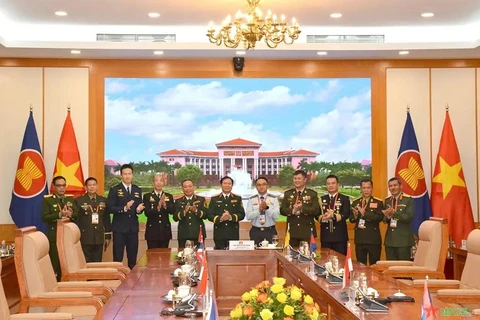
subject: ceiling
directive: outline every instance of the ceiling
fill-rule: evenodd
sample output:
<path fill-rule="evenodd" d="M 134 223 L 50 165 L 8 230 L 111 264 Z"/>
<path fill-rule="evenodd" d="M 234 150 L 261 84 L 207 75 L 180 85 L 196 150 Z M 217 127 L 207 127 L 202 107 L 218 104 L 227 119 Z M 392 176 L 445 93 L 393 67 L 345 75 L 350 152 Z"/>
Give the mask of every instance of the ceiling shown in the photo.
<path fill-rule="evenodd" d="M 145 58 L 150 59 L 193 58 L 221 58 L 234 56 L 237 51 L 220 47 L 209 43 L 205 35 L 208 22 L 213 19 L 218 25 L 228 13 L 234 15 L 238 9 L 246 10 L 246 0 L 144 0 L 140 1 L 124 0 L 86 0 L 76 1 L 54 0 L 0 0 L 0 57 L 93 58 Z M 246 57 L 268 59 L 371 59 L 480 58 L 480 0 L 295 0 L 261 0 L 263 11 L 270 9 L 279 15 L 284 13 L 289 21 L 293 15 L 299 22 L 302 32 L 301 36 L 292 46 L 282 45 L 275 49 L 268 49 L 263 45 L 247 52 Z M 96 42 L 96 35 L 100 33 L 157 34 L 171 33 L 176 35 L 176 43 L 112 43 Z M 357 44 L 306 44 L 306 35 L 385 35 L 385 43 Z M 341 12 L 343 16 L 339 19 L 330 19 L 330 13 Z M 146 16 L 150 12 L 159 12 L 161 17 L 153 19 Z M 68 12 L 68 16 L 58 17 L 53 13 L 60 10 Z M 420 17 L 423 12 L 432 12 L 436 15 L 431 18 Z M 399 50 L 409 50 L 409 55 L 399 56 Z M 73 55 L 69 52 L 73 49 L 81 50 L 81 54 Z M 164 51 L 162 56 L 152 55 L 155 50 Z M 328 55 L 318 56 L 317 51 L 326 51 Z"/>

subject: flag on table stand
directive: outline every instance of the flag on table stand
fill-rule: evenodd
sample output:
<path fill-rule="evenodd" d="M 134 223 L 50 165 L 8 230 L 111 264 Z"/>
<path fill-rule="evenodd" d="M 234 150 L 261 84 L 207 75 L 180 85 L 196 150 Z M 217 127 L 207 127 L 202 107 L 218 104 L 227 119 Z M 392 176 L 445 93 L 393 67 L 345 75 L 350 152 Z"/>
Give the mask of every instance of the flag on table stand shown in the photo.
<path fill-rule="evenodd" d="M 289 247 L 290 237 L 289 225 L 287 222 L 287 229 L 284 242 L 284 247 L 285 249 Z"/>
<path fill-rule="evenodd" d="M 70 110 L 68 112 L 60 138 L 53 178 L 60 175 L 66 178 L 67 186 L 65 192 L 67 194 L 71 194 L 75 197 L 85 194 L 84 183 L 84 179 L 80 156 L 72 121 L 71 119 Z M 53 192 L 53 184 L 51 187 L 51 192 Z"/>
<path fill-rule="evenodd" d="M 202 263 L 204 256 L 203 250 L 204 252 L 203 245 L 204 247 L 203 238 L 203 234 L 202 227 L 201 225 L 199 229 L 198 242 L 198 246 L 196 254 L 197 260 L 201 263 Z"/>
<path fill-rule="evenodd" d="M 313 233 L 313 228 L 311 229 L 310 244 L 310 253 L 314 253 L 316 251 L 317 247 L 316 241 Z"/>
<path fill-rule="evenodd" d="M 342 289 L 349 285 L 350 276 L 350 272 L 354 271 L 353 270 L 353 266 L 351 256 L 350 242 L 347 245 L 347 254 L 346 254 L 344 270 L 343 283 Z"/>
<path fill-rule="evenodd" d="M 421 320 L 435 319 L 436 318 L 436 314 L 437 308 L 433 307 L 432 299 L 430 293 L 428 289 L 428 277 L 427 275 L 424 285 L 424 292 L 422 301 L 422 305 Z"/>
<path fill-rule="evenodd" d="M 461 241 L 467 238 L 468 234 L 475 228 L 474 223 L 472 209 L 466 185 L 460 157 L 456 142 L 454 133 L 450 119 L 448 109 L 442 133 L 432 181 L 432 194 L 431 198 L 433 214 L 436 217 L 448 218 L 449 233 L 458 247 L 461 247 Z"/>
<path fill-rule="evenodd" d="M 17 166 L 9 211 L 16 226 L 20 228 L 28 226 L 36 226 L 37 230 L 46 232 L 46 224 L 41 221 L 41 213 L 42 203 L 44 195 L 48 194 L 48 189 L 46 179 L 46 174 L 43 157 L 41 151 L 32 110 L 30 113 L 24 135 Z"/>
<path fill-rule="evenodd" d="M 409 111 L 407 111 L 407 117 L 400 145 L 395 172 L 395 176 L 399 178 L 402 182 L 403 191 L 414 199 L 414 216 L 412 224 L 413 233 L 418 236 L 419 227 L 422 222 L 429 219 L 432 215 L 432 211 L 421 158 L 418 144 L 411 116 Z"/>
<path fill-rule="evenodd" d="M 207 258 L 205 257 L 203 257 L 202 261 L 201 265 L 202 264 L 199 276 L 200 282 L 200 292 L 205 295 L 207 291 L 208 273 L 208 269 Z"/>

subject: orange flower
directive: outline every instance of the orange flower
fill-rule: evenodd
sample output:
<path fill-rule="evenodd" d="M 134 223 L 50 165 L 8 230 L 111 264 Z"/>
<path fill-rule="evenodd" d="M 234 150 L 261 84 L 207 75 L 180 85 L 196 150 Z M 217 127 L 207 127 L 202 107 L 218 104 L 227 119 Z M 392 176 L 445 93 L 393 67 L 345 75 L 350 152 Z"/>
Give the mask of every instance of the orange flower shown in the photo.
<path fill-rule="evenodd" d="M 261 303 L 265 303 L 268 302 L 268 295 L 265 293 L 260 293 L 257 298 L 257 301 Z"/>
<path fill-rule="evenodd" d="M 270 286 L 270 282 L 267 280 L 261 282 L 254 288 L 258 289 L 262 289 Z"/>
<path fill-rule="evenodd" d="M 315 306 L 311 304 L 309 305 L 305 304 L 307 305 L 304 305 L 304 310 L 309 314 L 311 314 L 313 311 L 314 307 Z"/>
<path fill-rule="evenodd" d="M 294 320 L 290 317 L 284 317 L 283 320 Z"/>
<path fill-rule="evenodd" d="M 252 306 L 248 305 L 246 305 L 243 310 L 243 314 L 244 316 L 251 317 L 253 315 L 254 309 Z"/>

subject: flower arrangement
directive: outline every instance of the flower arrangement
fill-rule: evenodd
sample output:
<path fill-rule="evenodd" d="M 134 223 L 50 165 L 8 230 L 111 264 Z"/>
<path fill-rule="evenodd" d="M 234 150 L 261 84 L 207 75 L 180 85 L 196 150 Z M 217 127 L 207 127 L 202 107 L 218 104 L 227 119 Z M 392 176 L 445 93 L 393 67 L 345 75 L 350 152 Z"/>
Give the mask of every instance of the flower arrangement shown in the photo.
<path fill-rule="evenodd" d="M 242 301 L 230 313 L 231 320 L 318 320 L 324 317 L 324 314 L 320 314 L 320 309 L 318 304 L 314 302 L 312 296 L 304 294 L 304 291 L 296 286 L 285 287 L 286 280 L 283 278 L 273 278 L 273 284 L 267 280 L 260 283 L 249 291 L 242 294 Z"/>

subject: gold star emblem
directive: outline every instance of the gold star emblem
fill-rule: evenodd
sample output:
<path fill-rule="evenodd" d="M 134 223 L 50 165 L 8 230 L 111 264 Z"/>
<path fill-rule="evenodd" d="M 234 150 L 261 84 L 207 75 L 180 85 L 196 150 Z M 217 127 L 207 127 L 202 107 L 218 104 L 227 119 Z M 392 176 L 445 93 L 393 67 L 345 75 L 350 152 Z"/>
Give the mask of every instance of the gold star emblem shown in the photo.
<path fill-rule="evenodd" d="M 82 188 L 83 186 L 82 182 L 78 180 L 77 176 L 76 178 L 76 173 L 80 165 L 80 162 L 78 161 L 74 163 L 69 166 L 66 166 L 61 160 L 57 158 L 56 164 L 56 168 L 55 172 L 54 177 L 60 175 L 64 176 L 66 179 L 68 187 L 69 186 L 78 187 Z"/>
<path fill-rule="evenodd" d="M 432 181 L 436 183 L 441 183 L 442 185 L 443 199 L 445 199 L 453 186 L 465 187 L 465 183 L 463 179 L 459 175 L 462 168 L 461 161 L 451 166 L 441 157 L 439 158 L 440 166 L 440 172 L 434 177 Z"/>

